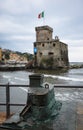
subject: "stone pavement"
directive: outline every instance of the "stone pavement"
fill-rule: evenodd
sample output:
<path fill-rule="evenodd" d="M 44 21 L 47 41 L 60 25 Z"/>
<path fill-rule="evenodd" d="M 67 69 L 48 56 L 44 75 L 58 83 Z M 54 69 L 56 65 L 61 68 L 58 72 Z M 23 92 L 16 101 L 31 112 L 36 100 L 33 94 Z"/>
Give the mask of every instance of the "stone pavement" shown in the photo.
<path fill-rule="evenodd" d="M 55 119 L 53 123 L 53 130 L 83 130 L 83 103 L 81 102 L 77 102 L 69 101 L 67 102 L 68 101 L 61 103 L 63 104 L 62 107 L 60 114 L 59 113 L 58 118 Z"/>
<path fill-rule="evenodd" d="M 76 130 L 83 130 L 83 103 L 77 103 L 77 119 L 76 126 Z"/>
<path fill-rule="evenodd" d="M 53 125 L 52 127 L 51 125 L 49 130 L 83 130 L 83 102 L 81 101 L 82 102 L 78 101 L 80 102 L 67 101 L 63 101 L 65 102 L 61 102 L 63 103 L 62 108 L 59 115 L 58 116 L 53 122 L 52 126 Z M 5 121 L 5 113 L 0 113 L 0 123 L 1 123 Z"/>

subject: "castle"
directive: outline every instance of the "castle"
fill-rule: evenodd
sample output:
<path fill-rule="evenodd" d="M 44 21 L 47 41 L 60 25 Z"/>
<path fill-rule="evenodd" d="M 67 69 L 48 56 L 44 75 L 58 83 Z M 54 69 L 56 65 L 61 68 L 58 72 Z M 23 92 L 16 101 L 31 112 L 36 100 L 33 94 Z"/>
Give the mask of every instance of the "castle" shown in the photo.
<path fill-rule="evenodd" d="M 55 37 L 55 39 L 52 38 L 53 30 L 51 27 L 47 26 L 40 26 L 35 28 L 36 34 L 36 42 L 34 42 L 34 59 L 35 57 L 34 66 L 36 67 L 43 68 L 47 68 L 45 69 L 50 68 L 55 69 L 59 67 L 61 68 L 68 67 L 69 63 L 68 56 L 68 45 L 64 43 L 59 40 L 58 36 Z"/>
<path fill-rule="evenodd" d="M 2 59 L 2 49 L 0 47 L 0 62 Z"/>

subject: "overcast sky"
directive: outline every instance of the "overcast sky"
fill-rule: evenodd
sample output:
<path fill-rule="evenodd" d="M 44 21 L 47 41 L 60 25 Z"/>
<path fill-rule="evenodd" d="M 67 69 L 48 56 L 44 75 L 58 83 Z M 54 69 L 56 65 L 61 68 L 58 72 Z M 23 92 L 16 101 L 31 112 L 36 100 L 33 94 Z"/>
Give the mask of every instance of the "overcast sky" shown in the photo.
<path fill-rule="evenodd" d="M 0 0 L 0 47 L 4 49 L 10 49 L 16 51 L 26 52 L 33 53 L 33 42 L 37 41 L 36 40 L 35 27 L 37 26 L 48 25 L 53 28 L 53 39 L 57 34 L 59 37 L 60 41 L 64 42 L 68 44 L 69 56 L 69 60 L 70 62 L 75 61 L 83 61 L 83 0 Z M 38 19 L 38 14 L 42 12 L 43 11 L 45 11 L 45 21 L 43 24 L 43 19 Z"/>

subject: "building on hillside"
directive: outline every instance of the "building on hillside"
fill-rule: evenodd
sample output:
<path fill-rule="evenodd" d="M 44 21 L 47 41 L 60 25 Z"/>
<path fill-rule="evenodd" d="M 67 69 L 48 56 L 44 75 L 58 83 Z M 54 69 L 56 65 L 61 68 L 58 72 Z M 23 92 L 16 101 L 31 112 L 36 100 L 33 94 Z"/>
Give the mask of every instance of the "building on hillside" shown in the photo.
<path fill-rule="evenodd" d="M 2 61 L 2 49 L 0 47 L 0 61 Z"/>
<path fill-rule="evenodd" d="M 55 37 L 55 39 L 52 38 L 53 30 L 51 27 L 47 26 L 39 26 L 41 27 L 37 27 L 35 28 L 36 34 L 36 42 L 34 42 L 34 58 L 35 58 L 34 62 L 34 66 L 42 68 L 51 68 L 56 69 L 58 67 L 62 67 L 60 68 L 67 67 L 68 67 L 69 63 L 68 58 L 68 45 L 64 43 L 59 40 L 58 36 Z"/>
<path fill-rule="evenodd" d="M 9 60 L 13 62 L 20 62 L 18 63 L 26 62 L 27 64 L 27 58 L 23 56 L 17 55 L 19 54 L 13 53 L 11 51 L 10 55 L 10 59 Z"/>
<path fill-rule="evenodd" d="M 10 60 L 13 61 L 18 61 L 20 58 L 20 56 L 15 53 L 12 53 L 11 51 L 10 56 Z"/>

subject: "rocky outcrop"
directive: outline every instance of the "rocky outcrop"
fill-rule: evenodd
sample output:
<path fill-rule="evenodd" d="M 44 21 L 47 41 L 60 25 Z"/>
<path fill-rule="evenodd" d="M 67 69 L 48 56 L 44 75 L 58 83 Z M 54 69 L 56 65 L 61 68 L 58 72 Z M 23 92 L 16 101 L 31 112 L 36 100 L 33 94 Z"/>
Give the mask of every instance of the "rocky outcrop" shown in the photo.
<path fill-rule="evenodd" d="M 76 69 L 83 68 L 83 64 L 79 65 L 78 64 L 76 65 L 71 65 L 70 64 L 69 69 Z"/>

